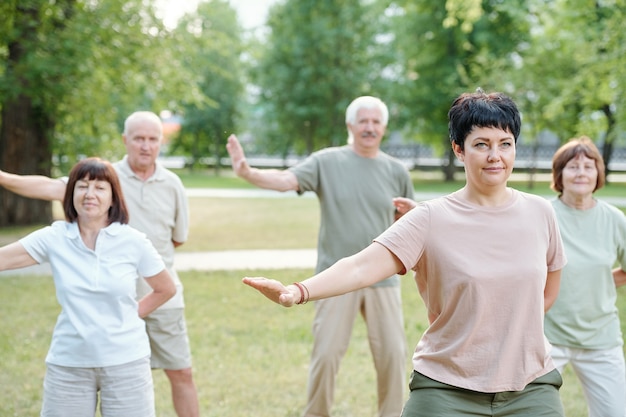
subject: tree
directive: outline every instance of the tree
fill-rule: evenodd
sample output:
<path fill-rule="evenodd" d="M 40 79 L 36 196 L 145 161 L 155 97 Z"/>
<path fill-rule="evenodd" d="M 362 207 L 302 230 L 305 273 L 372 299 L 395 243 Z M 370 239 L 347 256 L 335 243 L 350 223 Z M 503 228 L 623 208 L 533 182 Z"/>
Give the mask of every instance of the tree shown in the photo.
<path fill-rule="evenodd" d="M 35 2 L 14 3 L 10 9 L 6 4 L 4 8 L 11 18 L 6 25 L 8 30 L 2 40 L 7 52 L 0 93 L 2 97 L 2 119 L 0 133 L 0 162 L 3 168 L 10 171 L 47 174 L 50 170 L 50 142 L 56 119 L 50 110 L 50 90 L 54 90 L 65 74 L 63 69 L 58 66 L 43 66 L 41 58 L 62 47 L 58 42 L 50 41 L 44 46 L 39 44 L 39 28 L 57 29 L 59 35 L 63 35 L 66 26 L 65 18 L 69 19 L 74 12 L 74 2 L 60 2 L 57 15 L 42 22 L 42 15 L 46 5 Z M 0 219 L 0 225 L 25 224 L 50 218 L 50 210 L 49 205 L 23 199 L 0 189 L 0 204 L 3 215 Z M 48 94 L 37 95 L 36 92 L 48 88 Z"/>
<path fill-rule="evenodd" d="M 192 156 L 192 168 L 203 156 L 212 155 L 215 161 L 215 170 L 219 173 L 221 159 L 225 154 L 225 143 L 229 132 L 233 132 L 244 85 L 240 56 L 242 49 L 240 36 L 241 30 L 234 10 L 226 0 L 214 0 L 200 4 L 196 13 L 183 17 L 174 32 L 174 40 L 183 47 L 178 48 L 179 60 L 192 70 L 189 76 L 193 84 L 197 86 L 197 94 L 183 97 L 179 104 L 184 119 L 180 134 L 175 140 L 172 148 L 172 152 L 181 151 Z"/>
<path fill-rule="evenodd" d="M 260 86 L 263 114 L 267 129 L 264 138 L 259 138 L 259 142 L 268 153 L 279 152 L 284 156 L 291 151 L 308 154 L 319 148 L 342 144 L 346 142 L 345 109 L 352 99 L 365 94 L 384 97 L 384 92 L 376 90 L 372 80 L 377 74 L 372 75 L 370 62 L 376 62 L 379 51 L 375 37 L 378 23 L 382 17 L 382 11 L 377 2 L 352 0 L 338 2 L 330 0 L 289 0 L 270 9 L 268 23 L 271 30 L 266 43 L 265 53 L 254 72 L 253 79 Z"/>
<path fill-rule="evenodd" d="M 626 56 L 625 35 L 621 27 L 626 16 L 626 4 L 624 0 L 591 2 L 586 0 L 560 1 L 551 2 L 537 1 L 533 15 L 535 28 L 531 47 L 522 55 L 523 65 L 516 78 L 524 80 L 524 88 L 537 110 L 533 123 L 556 133 L 562 142 L 572 137 L 584 134 L 601 142 L 607 175 L 613 147 L 620 131 L 624 131 L 626 116 L 625 88 L 626 72 Z"/>
<path fill-rule="evenodd" d="M 398 1 L 402 11 L 398 16 L 396 42 L 397 48 L 402 51 L 404 72 L 398 80 L 397 96 L 405 109 L 402 119 L 415 129 L 415 138 L 430 144 L 440 151 L 447 151 L 448 163 L 443 167 L 446 180 L 454 179 L 454 155 L 451 150 L 447 129 L 447 113 L 453 99 L 461 93 L 481 87 L 486 91 L 493 90 L 505 91 L 508 86 L 493 81 L 501 79 L 493 75 L 504 72 L 513 66 L 512 54 L 527 40 L 528 26 L 523 2 L 504 2 L 493 0 L 449 0 L 442 2 L 422 1 Z"/>
<path fill-rule="evenodd" d="M 155 65 L 156 59 L 146 60 L 147 56 L 155 56 L 149 40 L 158 38 L 162 28 L 141 0 L 108 0 L 104 2 L 92 2 L 77 0 L 63 0 L 52 2 L 40 0 L 2 2 L 3 24 L 0 45 L 2 60 L 0 79 L 1 124 L 0 131 L 0 168 L 14 173 L 51 175 L 53 154 L 61 160 L 67 155 L 94 154 L 108 157 L 101 149 L 111 144 L 113 136 L 119 141 L 119 127 L 125 114 L 117 111 L 148 96 L 137 93 L 145 83 L 138 82 L 142 76 L 147 80 L 156 70 L 138 75 L 145 64 Z M 24 199 L 0 189 L 0 226 L 33 224 L 49 222 L 51 218 L 50 204 L 41 201 Z"/>

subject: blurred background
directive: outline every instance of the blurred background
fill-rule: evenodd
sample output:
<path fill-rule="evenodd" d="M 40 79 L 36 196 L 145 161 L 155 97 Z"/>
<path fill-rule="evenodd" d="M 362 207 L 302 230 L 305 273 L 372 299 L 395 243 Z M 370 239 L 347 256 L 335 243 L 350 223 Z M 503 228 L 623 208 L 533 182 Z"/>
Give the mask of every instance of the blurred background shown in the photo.
<path fill-rule="evenodd" d="M 457 169 L 447 136 L 447 111 L 454 97 L 477 88 L 508 93 L 518 104 L 523 116 L 523 130 L 518 147 L 517 170 L 547 171 L 553 151 L 564 141 L 583 134 L 592 138 L 603 152 L 608 171 L 626 171 L 626 33 L 623 29 L 626 0 L 397 0 L 187 0 L 10 0 L 0 3 L 0 169 L 25 174 L 62 175 L 81 157 L 97 155 L 115 161 L 124 155 L 121 133 L 125 116 L 136 110 L 151 110 L 161 115 L 167 132 L 161 161 L 174 168 L 220 172 L 228 163 L 224 144 L 229 134 L 236 132 L 255 164 L 284 167 L 321 148 L 346 143 L 345 108 L 358 95 L 375 95 L 386 101 L 391 112 L 384 150 L 406 162 L 410 169 L 433 169 L 451 181 Z M 7 201 L 0 189 L 0 213 L 41 203 Z M 42 222 L 41 213 L 29 209 L 32 221 Z"/>

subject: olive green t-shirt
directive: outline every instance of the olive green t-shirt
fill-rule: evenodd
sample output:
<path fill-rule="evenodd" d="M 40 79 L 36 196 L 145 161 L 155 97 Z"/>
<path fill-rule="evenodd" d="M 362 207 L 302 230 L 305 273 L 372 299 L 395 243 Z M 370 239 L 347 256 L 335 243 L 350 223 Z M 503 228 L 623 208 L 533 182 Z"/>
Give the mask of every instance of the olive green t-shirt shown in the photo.
<path fill-rule="evenodd" d="M 319 201 L 321 214 L 318 241 L 318 257 L 316 271 L 322 271 L 340 259 L 354 254 L 371 244 L 373 239 L 389 227 L 394 221 L 395 208 L 392 201 L 393 197 L 405 197 L 413 199 L 413 186 L 407 168 L 398 160 L 381 151 L 376 158 L 367 158 L 356 155 L 351 146 L 347 146 L 329 148 L 313 153 L 305 160 L 290 169 L 297 177 L 299 185 L 299 193 L 310 191 L 316 193 Z M 399 285 L 399 278 L 395 275 L 389 279 L 376 284 L 380 286 Z"/>

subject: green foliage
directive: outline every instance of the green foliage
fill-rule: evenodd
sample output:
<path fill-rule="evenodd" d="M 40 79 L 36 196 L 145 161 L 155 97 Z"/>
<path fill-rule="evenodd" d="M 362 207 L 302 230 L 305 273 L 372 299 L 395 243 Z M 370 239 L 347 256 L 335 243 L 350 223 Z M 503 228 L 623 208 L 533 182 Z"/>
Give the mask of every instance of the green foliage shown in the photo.
<path fill-rule="evenodd" d="M 59 139 L 57 143 L 66 147 L 56 153 L 67 156 L 69 148 L 80 149 L 82 154 L 92 155 L 96 154 L 109 159 L 119 159 L 125 152 L 120 138 L 124 119 L 132 112 L 138 110 L 150 110 L 158 113 L 168 105 L 168 90 L 179 86 L 182 82 L 172 74 L 170 66 L 162 66 L 162 61 L 167 59 L 168 51 L 166 41 L 172 37 L 164 28 L 161 22 L 155 18 L 151 9 L 146 9 L 144 3 L 139 0 L 136 4 L 122 1 L 118 10 L 102 10 L 101 22 L 105 22 L 103 33 L 98 34 L 97 46 L 92 50 L 93 56 L 87 65 L 91 76 L 83 84 L 74 89 L 70 100 L 64 102 L 68 107 L 68 113 L 75 112 L 65 119 L 66 125 L 58 131 Z"/>
<path fill-rule="evenodd" d="M 370 62 L 376 62 L 379 47 L 375 39 L 377 23 L 381 17 L 375 3 L 355 0 L 339 2 L 327 0 L 289 0 L 272 8 L 269 18 L 270 33 L 264 54 L 258 67 L 254 72 L 255 79 L 262 89 L 262 97 L 267 123 L 266 140 L 261 142 L 266 152 L 278 152 L 284 155 L 291 151 L 307 154 L 322 147 L 344 144 L 346 139 L 345 109 L 351 100 L 360 95 L 380 95 L 385 92 L 373 90 Z"/>
<path fill-rule="evenodd" d="M 259 152 L 285 155 L 291 152 L 305 154 L 325 146 L 345 143 L 344 107 L 357 95 L 368 94 L 379 96 L 390 106 L 390 129 L 401 131 L 406 140 L 432 145 L 440 154 L 448 149 L 446 113 L 454 96 L 477 88 L 505 91 L 517 101 L 524 116 L 524 141 L 534 142 L 547 129 L 562 141 L 584 133 L 600 143 L 617 144 L 626 140 L 626 32 L 622 29 L 626 13 L 626 0 L 586 1 L 502 0 L 399 0 L 392 3 L 380 0 L 286 0 L 275 3 L 269 14 L 269 32 L 244 33 L 237 23 L 235 12 L 226 0 L 201 1 L 198 10 L 185 16 L 174 30 L 166 30 L 153 11 L 150 0 L 112 0 L 92 2 L 85 0 L 9 0 L 0 2 L 0 104 L 8 137 L 0 138 L 0 153 L 11 154 L 8 161 L 20 161 L 19 170 L 49 172 L 52 157 L 64 171 L 82 155 L 97 155 L 114 160 L 124 154 L 120 134 L 125 116 L 136 109 L 171 110 L 185 117 L 185 125 L 173 149 L 196 160 L 205 156 L 224 157 L 224 139 L 232 132 L 253 134 Z M 38 139 L 33 143 L 10 135 L 21 130 Z M 20 126 L 7 126 L 19 120 L 18 114 L 25 117 Z M 0 168 L 16 169 L 11 163 Z M 610 146 L 604 158 L 610 158 Z"/>
<path fill-rule="evenodd" d="M 532 44 L 523 55 L 523 65 L 517 78 L 524 81 L 529 107 L 536 109 L 531 113 L 533 122 L 540 129 L 547 128 L 556 133 L 562 141 L 583 134 L 598 139 L 614 141 L 618 122 L 622 130 L 625 113 L 623 102 L 625 73 L 624 31 L 616 28 L 623 23 L 625 8 L 624 1 L 599 2 L 575 1 L 558 1 L 554 2 L 539 2 L 533 17 L 534 26 Z"/>
<path fill-rule="evenodd" d="M 453 99 L 461 93 L 481 87 L 487 91 L 505 91 L 508 86 L 493 76 L 512 67 L 512 54 L 527 38 L 527 23 L 519 17 L 525 13 L 524 4 L 489 0 L 468 2 L 456 1 L 436 2 L 424 1 L 398 1 L 404 12 L 397 17 L 398 32 L 396 46 L 404 52 L 404 75 L 398 81 L 397 93 L 400 101 L 405 104 L 404 111 L 400 116 L 402 121 L 415 129 L 409 136 L 432 145 L 441 151 L 449 149 L 447 129 L 447 112 Z"/>
<path fill-rule="evenodd" d="M 235 130 L 235 122 L 238 112 L 238 104 L 241 100 L 244 86 L 240 58 L 242 51 L 241 30 L 236 19 L 236 13 L 226 0 L 214 0 L 200 4 L 197 12 L 183 17 L 174 31 L 174 38 L 177 44 L 185 46 L 178 49 L 177 58 L 188 68 L 193 69 L 189 73 L 191 84 L 197 87 L 197 95 L 183 96 L 179 101 L 180 112 L 184 119 L 181 132 L 174 142 L 171 151 L 191 155 L 194 164 L 202 157 L 211 156 L 218 160 L 225 155 L 225 144 L 227 136 Z"/>
<path fill-rule="evenodd" d="M 13 98 L 24 97 L 32 101 L 36 116 L 48 121 L 50 140 L 49 152 L 40 156 L 50 161 L 50 154 L 55 155 L 62 169 L 70 166 L 82 155 L 97 155 L 110 159 L 117 159 L 123 154 L 120 137 L 122 123 L 127 114 L 139 108 L 153 109 L 159 89 L 157 61 L 161 38 L 165 35 L 161 22 L 155 19 L 151 9 L 140 0 L 110 0 L 103 2 L 71 1 L 55 2 L 39 1 L 17 2 L 8 15 L 13 23 L 11 30 L 1 46 L 18 47 L 22 54 L 14 54 L 11 60 L 2 60 L 5 69 L 0 80 L 0 103 L 6 108 L 11 105 Z M 34 125 L 37 120 L 26 120 L 26 124 Z M 21 140 L 14 137 L 6 137 L 5 141 Z"/>

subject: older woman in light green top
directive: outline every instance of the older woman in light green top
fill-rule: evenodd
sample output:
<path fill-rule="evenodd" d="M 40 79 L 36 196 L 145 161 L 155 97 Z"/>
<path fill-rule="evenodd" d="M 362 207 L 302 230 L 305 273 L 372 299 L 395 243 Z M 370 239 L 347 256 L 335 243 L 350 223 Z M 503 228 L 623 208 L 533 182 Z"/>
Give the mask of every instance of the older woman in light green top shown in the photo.
<path fill-rule="evenodd" d="M 615 417 L 626 417 L 626 377 L 623 344 L 618 311 L 616 304 L 616 286 L 626 284 L 624 268 L 626 264 L 626 216 L 618 209 L 600 200 L 594 199 L 593 193 L 604 185 L 605 179 L 603 158 L 589 137 L 583 137 L 570 140 L 556 152 L 553 159 L 553 189 L 560 194 L 552 201 L 558 220 L 568 262 L 563 270 L 559 296 L 545 317 L 545 333 L 553 346 L 552 355 L 556 366 L 561 371 L 570 363 L 581 382 L 588 405 L 590 417 L 610 416 Z"/>

